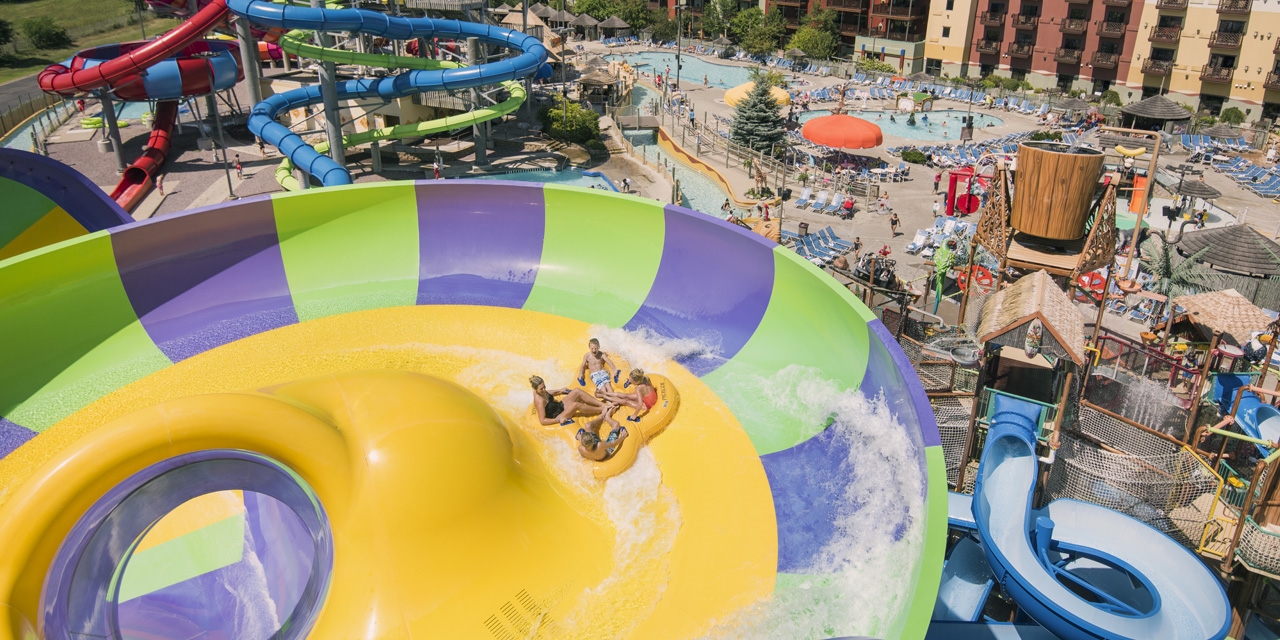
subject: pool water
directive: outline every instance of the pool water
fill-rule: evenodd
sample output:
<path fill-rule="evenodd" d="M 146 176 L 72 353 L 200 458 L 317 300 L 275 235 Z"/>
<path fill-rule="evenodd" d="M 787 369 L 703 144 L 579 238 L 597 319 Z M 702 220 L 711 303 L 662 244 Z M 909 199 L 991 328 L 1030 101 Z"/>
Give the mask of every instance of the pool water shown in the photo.
<path fill-rule="evenodd" d="M 750 81 L 749 67 L 734 66 L 711 63 L 692 55 L 682 55 L 680 77 L 683 84 L 700 84 L 705 75 L 712 87 L 728 89 Z M 671 68 L 672 78 L 676 73 L 676 57 L 674 53 L 652 52 L 610 55 L 608 59 L 625 60 L 634 67 L 649 67 L 642 70 L 650 72 L 664 73 L 667 67 Z"/>
<path fill-rule="evenodd" d="M 6 136 L 0 143 L 0 147 L 29 151 L 33 150 L 31 134 L 39 131 L 36 119 L 32 119 Z M 150 102 L 130 102 L 125 104 L 115 103 L 118 121 L 127 121 L 131 124 L 140 124 L 143 115 L 151 111 Z M 99 115 L 100 111 L 97 101 L 86 101 L 86 115 L 91 116 Z M 78 126 L 79 114 L 73 114 L 69 117 L 74 126 Z M 68 103 L 64 108 L 71 109 L 75 108 Z M 188 112 L 184 108 L 183 115 Z"/>
<path fill-rule="evenodd" d="M 961 118 L 969 113 L 963 110 L 942 109 L 924 113 L 916 113 L 917 124 L 913 127 L 907 124 L 907 114 L 893 114 L 894 121 L 890 121 L 890 112 L 860 114 L 855 111 L 850 111 L 850 115 L 862 118 L 879 126 L 883 134 L 911 140 L 946 141 L 959 141 L 960 124 Z M 1004 124 L 1003 119 L 976 111 L 972 113 L 975 119 L 975 129 L 982 129 L 988 125 L 997 126 Z M 799 119 L 802 123 L 814 118 L 831 114 L 830 110 L 820 109 L 799 114 Z M 856 101 L 850 105 L 856 108 Z M 923 121 L 926 115 L 929 122 Z"/>
<path fill-rule="evenodd" d="M 656 133 L 650 130 L 623 131 L 626 138 L 647 161 L 662 165 L 667 166 L 668 176 L 673 165 L 683 198 L 682 206 L 710 215 L 721 217 L 721 206 L 728 196 L 719 185 L 699 172 L 672 158 L 656 145 Z"/>
<path fill-rule="evenodd" d="M 579 171 L 567 170 L 563 171 L 545 170 L 498 174 L 467 176 L 467 179 L 498 180 L 547 183 L 601 189 L 608 191 L 613 191 L 603 178 L 587 176 Z"/>

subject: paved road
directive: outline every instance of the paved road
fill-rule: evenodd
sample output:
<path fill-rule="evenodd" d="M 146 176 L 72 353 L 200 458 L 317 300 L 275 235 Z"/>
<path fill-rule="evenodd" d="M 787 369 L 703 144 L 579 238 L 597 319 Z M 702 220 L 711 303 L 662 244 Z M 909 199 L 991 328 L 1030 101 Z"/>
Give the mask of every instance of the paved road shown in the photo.
<path fill-rule="evenodd" d="M 30 97 L 33 98 L 37 97 L 40 91 L 35 74 L 27 77 L 16 80 L 0 85 L 0 113 L 17 106 Z"/>

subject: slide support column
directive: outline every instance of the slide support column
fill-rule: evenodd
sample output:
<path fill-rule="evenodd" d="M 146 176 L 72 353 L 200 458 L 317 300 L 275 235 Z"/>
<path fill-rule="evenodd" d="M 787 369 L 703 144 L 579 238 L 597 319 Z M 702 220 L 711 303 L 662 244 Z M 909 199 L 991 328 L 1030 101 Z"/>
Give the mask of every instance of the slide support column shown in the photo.
<path fill-rule="evenodd" d="M 107 133 L 111 142 L 117 165 L 117 173 L 122 174 L 127 166 L 123 155 L 122 144 L 113 103 L 109 92 L 105 87 L 98 90 L 98 94 L 102 105 L 102 116 L 107 129 Z"/>
<path fill-rule="evenodd" d="M 330 156 L 336 163 L 345 168 L 345 151 L 343 145 L 341 127 L 341 115 L 339 111 L 336 88 L 336 63 L 328 61 L 322 61 L 319 66 L 320 70 L 319 75 L 325 119 L 325 126 L 330 145 Z M 316 35 L 321 47 L 327 48 L 331 46 L 330 38 L 324 33 L 317 31 Z M 322 8 L 320 0 L 311 0 L 311 8 Z"/>
<path fill-rule="evenodd" d="M 473 137 L 475 152 L 474 167 L 488 167 L 487 152 L 487 139 L 485 123 L 474 123 L 473 128 Z M 467 57 L 469 66 L 477 66 L 485 62 L 481 54 L 481 46 L 479 38 L 467 38 Z M 474 88 L 470 90 L 473 110 L 481 108 L 480 100 L 482 96 L 479 90 Z"/>
<path fill-rule="evenodd" d="M 257 44 L 251 33 L 248 20 L 244 18 L 237 18 L 236 27 L 241 53 L 241 63 L 244 68 L 244 74 L 249 93 L 250 102 L 255 105 L 262 102 L 260 62 L 258 56 Z"/>

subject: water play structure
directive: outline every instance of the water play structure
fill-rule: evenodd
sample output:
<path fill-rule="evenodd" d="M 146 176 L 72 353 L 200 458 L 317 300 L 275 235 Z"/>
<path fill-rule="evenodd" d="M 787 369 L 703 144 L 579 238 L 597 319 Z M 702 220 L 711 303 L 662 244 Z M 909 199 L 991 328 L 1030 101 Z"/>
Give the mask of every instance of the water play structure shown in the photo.
<path fill-rule="evenodd" d="M 743 635 L 922 637 L 936 593 L 945 513 L 940 451 L 923 391 L 880 321 L 812 265 L 755 234 L 696 212 L 604 191 L 524 183 L 446 181 L 377 183 L 263 197 L 110 228 L 0 263 L 4 352 L 0 518 L 0 592 L 0 637 L 106 632 L 112 628 L 167 637 L 200 628 L 242 638 L 286 628 L 285 637 L 347 637 L 375 625 L 381 635 L 445 630 L 455 638 L 548 629 L 570 638 L 588 630 L 635 638 Z M 532 372 L 562 386 L 593 335 L 629 363 L 670 379 L 684 400 L 671 422 L 620 476 L 601 482 L 562 440 L 520 427 Z M 580 248 L 604 241 L 628 259 L 600 261 Z M 588 603 L 616 613 L 584 619 L 576 614 Z"/>

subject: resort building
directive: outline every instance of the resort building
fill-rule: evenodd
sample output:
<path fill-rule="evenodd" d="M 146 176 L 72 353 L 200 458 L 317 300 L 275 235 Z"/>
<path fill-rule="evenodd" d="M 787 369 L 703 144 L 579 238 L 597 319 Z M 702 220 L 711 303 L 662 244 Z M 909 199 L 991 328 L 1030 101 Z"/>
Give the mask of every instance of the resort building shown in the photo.
<path fill-rule="evenodd" d="M 1267 0 L 1027 0 L 947 0 L 933 4 L 927 31 L 925 70 L 929 73 L 981 77 L 993 74 L 1026 80 L 1038 88 L 1078 89 L 1093 94 L 1114 88 L 1126 102 L 1165 93 L 1175 100 L 1215 115 L 1225 106 L 1238 106 L 1251 118 L 1280 116 L 1280 71 L 1276 57 L 1280 50 L 1280 6 Z"/>
<path fill-rule="evenodd" d="M 849 56 L 872 57 L 895 66 L 901 72 L 908 74 L 924 70 L 926 26 L 929 20 L 931 0 L 821 0 L 822 6 L 836 10 L 840 35 L 840 55 Z M 766 0 L 766 11 L 780 10 L 786 18 L 789 32 L 797 31 L 808 11 L 809 0 Z M 938 4 L 952 0 L 932 0 Z"/>
<path fill-rule="evenodd" d="M 1199 0 L 1157 0 L 1142 6 L 1139 21 L 1141 31 L 1125 83 L 1135 98 L 1164 93 L 1174 100 L 1215 115 L 1228 105 L 1240 108 L 1249 120 L 1280 117 L 1280 64 L 1276 61 L 1280 50 L 1280 4 L 1262 0 L 1221 0 L 1214 2 Z"/>

